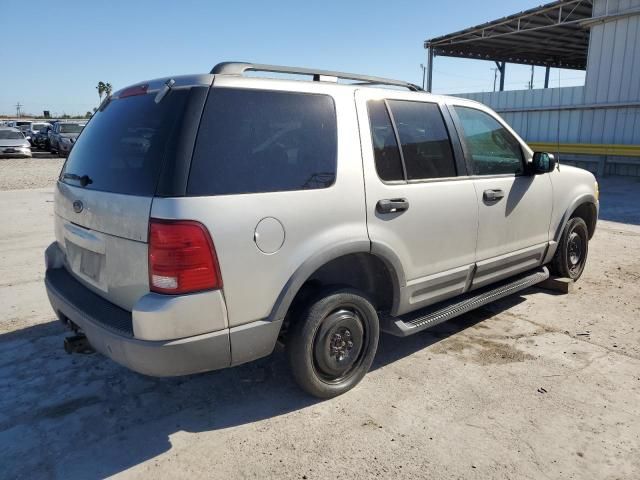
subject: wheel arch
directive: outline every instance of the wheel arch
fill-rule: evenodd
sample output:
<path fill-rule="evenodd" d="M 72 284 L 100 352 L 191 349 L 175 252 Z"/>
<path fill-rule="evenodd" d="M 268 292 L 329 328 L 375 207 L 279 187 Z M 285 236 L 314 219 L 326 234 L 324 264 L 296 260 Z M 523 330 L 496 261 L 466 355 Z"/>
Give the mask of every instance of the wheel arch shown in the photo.
<path fill-rule="evenodd" d="M 593 194 L 585 194 L 576 198 L 571 204 L 563 216 L 555 232 L 553 240 L 559 242 L 566 225 L 571 218 L 578 216 L 582 218 L 587 225 L 589 233 L 589 239 L 591 239 L 594 235 L 598 217 L 598 203 Z"/>
<path fill-rule="evenodd" d="M 361 278 L 361 284 L 353 285 L 347 274 L 337 277 L 335 272 L 341 269 L 357 268 L 356 277 L 360 273 L 385 273 L 385 280 L 392 291 L 388 293 L 389 303 L 388 307 L 392 310 L 397 307 L 400 300 L 400 289 L 404 282 L 404 275 L 399 260 L 392 251 L 381 250 L 373 252 L 371 243 L 367 240 L 362 240 L 332 246 L 323 251 L 316 253 L 299 266 L 282 289 L 270 313 L 269 320 L 282 322 L 305 285 L 316 279 L 336 279 L 335 283 L 358 288 L 367 283 L 374 285 L 384 285 L 384 281 L 380 278 Z"/>

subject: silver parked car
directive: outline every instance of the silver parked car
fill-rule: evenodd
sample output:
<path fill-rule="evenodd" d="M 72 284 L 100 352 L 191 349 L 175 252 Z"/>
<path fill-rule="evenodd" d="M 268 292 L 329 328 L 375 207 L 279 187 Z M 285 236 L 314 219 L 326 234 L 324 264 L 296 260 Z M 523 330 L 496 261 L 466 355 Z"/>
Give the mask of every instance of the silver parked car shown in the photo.
<path fill-rule="evenodd" d="M 64 344 L 70 352 L 91 347 L 134 371 L 156 376 L 182 375 L 233 366 L 271 354 L 277 341 L 284 343 L 295 380 L 309 393 L 324 398 L 341 394 L 359 383 L 373 362 L 380 331 L 400 336 L 410 335 L 535 284 L 553 274 L 577 280 L 583 272 L 598 213 L 598 187 L 591 172 L 566 166 L 559 170 L 552 155 L 533 151 L 495 112 L 477 102 L 428 94 L 405 82 L 352 74 L 239 63 L 223 63 L 207 74 L 152 80 L 120 90 L 103 103 L 77 141 L 61 173 L 55 189 L 55 240 L 46 251 L 46 286 L 52 306 L 64 324 L 77 333 Z M 245 77 L 244 72 L 258 70 L 311 76 L 313 81 Z M 337 83 L 339 77 L 356 83 Z"/>
<path fill-rule="evenodd" d="M 85 122 L 75 122 L 61 121 L 53 124 L 53 128 L 49 131 L 49 148 L 51 153 L 57 153 L 65 158 L 69 154 L 78 136 L 86 124 Z"/>
<path fill-rule="evenodd" d="M 7 127 L 0 127 L 0 157 L 31 157 L 32 155 L 30 144 L 22 131 L 17 128 Z"/>

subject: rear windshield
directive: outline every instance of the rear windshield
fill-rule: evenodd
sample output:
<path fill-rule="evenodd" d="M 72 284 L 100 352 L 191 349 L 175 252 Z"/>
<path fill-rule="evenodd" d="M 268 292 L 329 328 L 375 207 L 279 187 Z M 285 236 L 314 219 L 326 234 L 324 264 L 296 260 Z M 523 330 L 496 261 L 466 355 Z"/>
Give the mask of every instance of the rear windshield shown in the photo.
<path fill-rule="evenodd" d="M 188 91 L 183 89 L 175 89 L 159 103 L 155 103 L 155 93 L 112 100 L 101 110 L 96 113 L 78 138 L 61 173 L 61 181 L 78 186 L 78 178 L 87 176 L 90 181 L 84 188 L 117 193 L 148 196 L 154 194 L 165 153 L 171 142 L 172 133 L 182 114 Z"/>

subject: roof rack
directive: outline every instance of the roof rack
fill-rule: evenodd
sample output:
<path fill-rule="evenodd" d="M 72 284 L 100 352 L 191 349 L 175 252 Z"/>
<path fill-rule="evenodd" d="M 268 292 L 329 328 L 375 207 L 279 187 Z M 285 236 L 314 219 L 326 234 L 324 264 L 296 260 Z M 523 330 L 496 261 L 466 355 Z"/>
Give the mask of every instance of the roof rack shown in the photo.
<path fill-rule="evenodd" d="M 337 82 L 338 79 L 342 79 L 358 81 L 362 85 L 385 85 L 396 86 L 406 88 L 412 91 L 422 91 L 422 88 L 414 84 L 407 82 L 379 77 L 332 71 L 314 69 L 250 63 L 240 62 L 223 62 L 214 66 L 210 73 L 224 75 L 242 75 L 248 71 L 281 73 L 312 76 L 314 81 L 328 81 Z"/>

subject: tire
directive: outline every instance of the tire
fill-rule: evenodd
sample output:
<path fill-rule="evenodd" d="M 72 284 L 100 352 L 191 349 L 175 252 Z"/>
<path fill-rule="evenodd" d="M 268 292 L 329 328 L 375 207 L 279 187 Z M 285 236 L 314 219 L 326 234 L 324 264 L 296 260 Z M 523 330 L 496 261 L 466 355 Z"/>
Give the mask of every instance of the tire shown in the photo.
<path fill-rule="evenodd" d="M 293 325 L 287 343 L 288 359 L 293 376 L 300 387 L 313 396 L 324 399 L 331 398 L 346 392 L 358 384 L 370 368 L 376 352 L 379 338 L 379 322 L 377 313 L 371 302 L 360 291 L 350 288 L 324 289 L 309 302 Z"/>
<path fill-rule="evenodd" d="M 571 279 L 575 282 L 579 279 L 583 272 L 585 267 L 588 254 L 588 245 L 589 237 L 587 225 L 583 219 L 579 217 L 575 217 L 570 219 L 564 229 L 556 252 L 550 265 L 552 273 L 557 276 Z"/>

